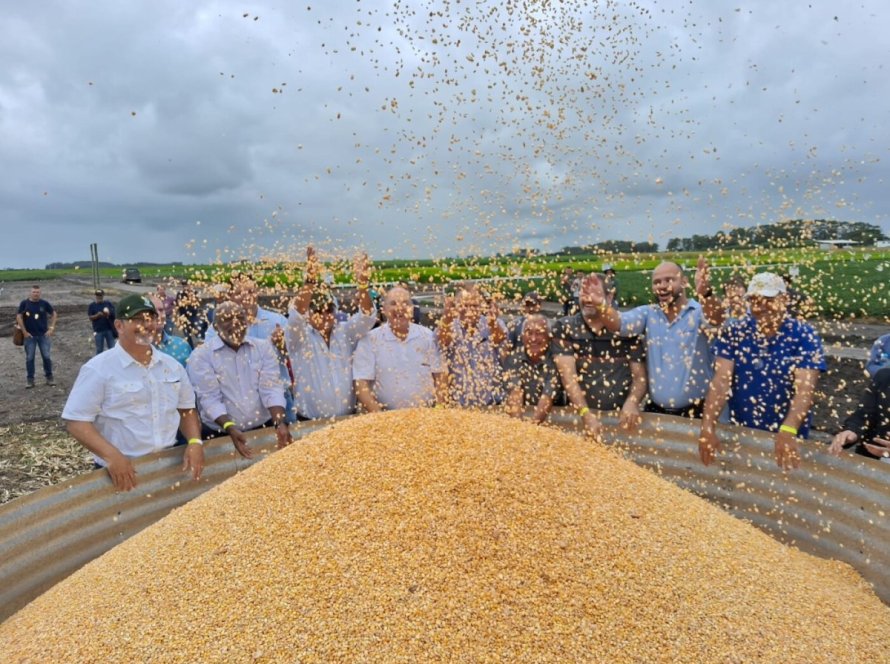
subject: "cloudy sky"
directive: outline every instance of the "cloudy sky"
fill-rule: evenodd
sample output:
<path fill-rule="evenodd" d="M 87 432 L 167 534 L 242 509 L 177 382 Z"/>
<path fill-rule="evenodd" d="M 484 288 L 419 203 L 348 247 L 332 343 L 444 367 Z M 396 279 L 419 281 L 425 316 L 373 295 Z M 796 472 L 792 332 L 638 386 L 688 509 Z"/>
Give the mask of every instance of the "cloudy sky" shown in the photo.
<path fill-rule="evenodd" d="M 10 3 L 0 24 L 0 223 L 6 241 L 0 245 L 0 267 L 40 267 L 49 261 L 89 259 L 89 243 L 98 241 L 102 260 L 206 262 L 298 254 L 308 241 L 337 256 L 363 246 L 375 257 L 432 257 L 530 247 L 547 249 L 608 239 L 652 240 L 664 245 L 668 238 L 790 218 L 833 218 L 879 224 L 889 235 L 890 95 L 890 7 L 885 0 L 729 3 L 710 0 L 540 1 L 379 0 L 307 2 L 50 2 Z"/>

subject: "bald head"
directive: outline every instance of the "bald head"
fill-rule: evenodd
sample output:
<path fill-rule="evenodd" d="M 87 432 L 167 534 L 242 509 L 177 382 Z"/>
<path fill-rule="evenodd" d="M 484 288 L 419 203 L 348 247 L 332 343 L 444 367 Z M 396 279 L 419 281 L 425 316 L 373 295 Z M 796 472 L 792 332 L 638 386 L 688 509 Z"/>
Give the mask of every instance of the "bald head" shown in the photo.
<path fill-rule="evenodd" d="M 396 286 L 388 290 L 384 296 L 382 306 L 383 312 L 387 321 L 394 331 L 406 331 L 413 317 L 413 305 L 409 291 L 402 286 Z"/>
<path fill-rule="evenodd" d="M 220 304 L 215 308 L 213 325 L 221 339 L 228 345 L 238 349 L 246 336 L 248 314 L 244 307 L 234 301 L 227 301 Z"/>
<path fill-rule="evenodd" d="M 661 307 L 672 307 L 685 304 L 686 300 L 685 289 L 689 285 L 681 267 L 673 262 L 666 261 L 657 266 L 652 275 L 652 289 Z"/>

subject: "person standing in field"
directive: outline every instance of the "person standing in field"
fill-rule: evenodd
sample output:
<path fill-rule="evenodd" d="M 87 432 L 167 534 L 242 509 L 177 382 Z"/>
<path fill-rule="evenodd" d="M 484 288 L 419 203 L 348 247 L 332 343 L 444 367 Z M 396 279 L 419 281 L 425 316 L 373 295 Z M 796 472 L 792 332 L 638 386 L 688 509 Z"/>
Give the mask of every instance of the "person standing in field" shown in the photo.
<path fill-rule="evenodd" d="M 88 316 L 92 324 L 96 351 L 96 355 L 107 349 L 111 349 L 115 344 L 115 330 L 114 326 L 115 310 L 113 303 L 105 299 L 103 289 L 95 290 L 95 301 L 88 306 Z"/>
<path fill-rule="evenodd" d="M 503 374 L 506 394 L 505 405 L 506 412 L 513 417 L 521 418 L 527 407 L 534 407 L 532 418 L 535 423 L 543 423 L 547 418 L 553 406 L 559 387 L 559 376 L 550 351 L 552 336 L 547 318 L 539 313 L 532 313 L 525 317 L 519 340 L 505 360 Z"/>
<path fill-rule="evenodd" d="M 700 257 L 695 278 L 696 292 L 703 302 L 688 298 L 686 292 L 689 284 L 682 268 L 674 262 L 663 262 L 652 272 L 652 290 L 657 300 L 656 304 L 640 306 L 625 312 L 618 312 L 597 292 L 591 294 L 591 306 L 601 308 L 604 328 L 626 337 L 643 335 L 645 339 L 649 402 L 646 407 L 647 412 L 694 417 L 700 417 L 712 372 L 713 360 L 710 347 L 709 338 L 724 317 L 721 298 L 715 297 L 709 283 L 707 262 Z"/>
<path fill-rule="evenodd" d="M 705 403 L 698 449 L 702 461 L 706 466 L 712 462 L 720 445 L 716 432 L 716 423 L 725 405 L 729 403 L 729 418 L 732 423 L 775 433 L 775 453 L 777 465 L 784 470 L 796 468 L 799 463 L 799 438 L 807 438 L 812 415 L 810 411 L 819 374 L 826 367 L 821 339 L 812 327 L 788 312 L 785 281 L 776 274 L 766 272 L 753 275 L 747 290 L 747 297 L 750 313 L 741 319 L 733 320 L 724 325 L 715 344 L 716 365 Z"/>
<path fill-rule="evenodd" d="M 503 397 L 500 360 L 508 351 L 506 326 L 498 316 L 498 309 L 493 301 L 488 302 L 475 285 L 464 285 L 458 289 L 457 295 L 446 297 L 444 311 L 438 325 L 437 340 L 447 362 L 450 399 L 459 406 L 478 407 L 499 404 Z"/>
<path fill-rule="evenodd" d="M 553 327 L 552 356 L 568 398 L 582 419 L 586 433 L 594 437 L 600 437 L 602 423 L 594 411 L 619 411 L 620 426 L 629 430 L 635 429 L 641 420 L 640 409 L 647 392 L 647 381 L 644 344 L 637 336 L 626 336 L 607 330 L 604 312 L 612 305 L 611 293 L 605 290 L 606 279 L 604 274 L 590 274 L 581 279 L 580 310 L 576 315 L 561 318 Z"/>
<path fill-rule="evenodd" d="M 148 297 L 135 294 L 124 297 L 118 304 L 116 326 L 120 340 L 115 347 L 94 357 L 82 366 L 62 413 L 70 435 L 93 454 L 97 467 L 105 467 L 117 491 L 129 491 L 137 485 L 136 472 L 131 459 L 175 445 L 177 430 L 181 431 L 186 442 L 182 470 L 190 470 L 194 479 L 199 479 L 205 463 L 194 392 L 185 369 L 173 358 L 152 348 L 159 323 L 158 311 Z"/>
<path fill-rule="evenodd" d="M 51 304 L 41 298 L 41 287 L 33 284 L 29 298 L 21 301 L 16 317 L 17 324 L 24 334 L 24 346 L 26 357 L 27 388 L 33 388 L 35 384 L 35 369 L 36 349 L 40 350 L 46 382 L 50 386 L 54 386 L 53 367 L 51 356 L 51 338 L 54 332 L 57 321 L 57 314 Z"/>
<path fill-rule="evenodd" d="M 377 320 L 369 292 L 370 267 L 367 255 L 363 254 L 356 258 L 353 265 L 354 278 L 357 286 L 357 298 L 358 310 L 343 323 L 336 320 L 336 306 L 333 298 L 320 279 L 320 266 L 312 246 L 307 248 L 307 266 L 303 285 L 291 304 L 285 332 L 286 343 L 295 379 L 294 399 L 298 417 L 304 419 L 324 419 L 350 414 L 355 411 L 355 394 L 353 386 L 353 355 L 358 341 L 373 328 Z"/>
<path fill-rule="evenodd" d="M 395 286 L 384 295 L 383 306 L 386 323 L 372 330 L 358 342 L 353 360 L 353 374 L 357 398 L 367 412 L 405 408 L 430 406 L 446 401 L 446 385 L 444 369 L 434 333 L 429 329 L 412 322 L 413 306 L 409 290 Z"/>

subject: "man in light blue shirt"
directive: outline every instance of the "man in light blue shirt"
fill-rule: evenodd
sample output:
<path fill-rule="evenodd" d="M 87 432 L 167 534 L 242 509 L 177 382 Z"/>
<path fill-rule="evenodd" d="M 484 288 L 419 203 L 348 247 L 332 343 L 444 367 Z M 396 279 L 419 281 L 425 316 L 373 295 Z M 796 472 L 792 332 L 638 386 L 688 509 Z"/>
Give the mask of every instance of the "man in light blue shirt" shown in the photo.
<path fill-rule="evenodd" d="M 644 305 L 623 313 L 613 309 L 604 301 L 600 304 L 604 309 L 606 328 L 623 336 L 645 335 L 649 400 L 646 410 L 650 412 L 699 417 L 713 372 L 713 360 L 707 331 L 722 318 L 720 313 L 721 303 L 714 295 L 709 284 L 707 263 L 700 258 L 695 279 L 697 293 L 703 298 L 704 305 L 687 298 L 688 281 L 680 266 L 671 262 L 661 263 L 652 273 L 652 290 L 657 300 L 656 304 Z"/>
<path fill-rule="evenodd" d="M 367 256 L 362 256 L 355 261 L 354 269 L 357 292 L 358 311 L 345 322 L 337 322 L 335 315 L 335 303 L 330 293 L 319 281 L 320 268 L 313 249 L 308 247 L 306 277 L 290 308 L 286 334 L 287 347 L 295 377 L 295 405 L 299 416 L 308 419 L 330 418 L 349 414 L 355 411 L 355 395 L 353 383 L 353 354 L 359 340 L 372 329 L 378 319 L 368 291 L 369 271 Z"/>

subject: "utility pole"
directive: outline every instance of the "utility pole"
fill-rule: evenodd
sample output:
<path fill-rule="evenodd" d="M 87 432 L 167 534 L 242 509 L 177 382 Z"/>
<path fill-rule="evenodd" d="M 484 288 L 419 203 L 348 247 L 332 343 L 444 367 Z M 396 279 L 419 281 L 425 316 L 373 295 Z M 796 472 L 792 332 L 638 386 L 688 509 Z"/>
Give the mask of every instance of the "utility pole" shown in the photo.
<path fill-rule="evenodd" d="M 98 259 L 98 247 L 97 243 L 93 243 L 90 245 L 91 257 L 91 265 L 93 285 L 94 291 L 100 289 L 100 281 Z"/>

